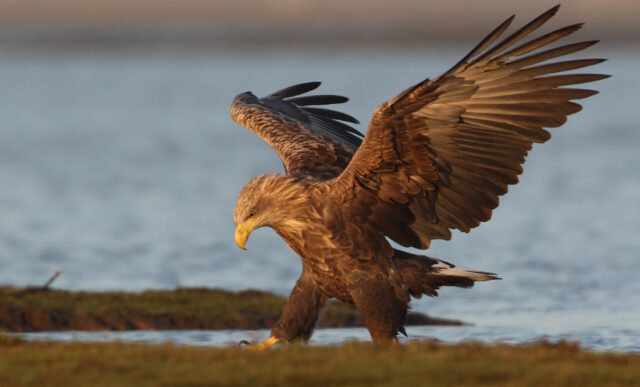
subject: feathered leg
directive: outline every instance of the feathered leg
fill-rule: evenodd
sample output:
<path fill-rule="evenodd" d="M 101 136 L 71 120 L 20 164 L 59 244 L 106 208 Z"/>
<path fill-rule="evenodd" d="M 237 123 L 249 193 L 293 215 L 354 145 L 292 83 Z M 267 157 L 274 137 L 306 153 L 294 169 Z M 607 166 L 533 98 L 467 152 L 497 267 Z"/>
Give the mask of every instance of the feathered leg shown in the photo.
<path fill-rule="evenodd" d="M 281 315 L 278 321 L 273 328 L 269 339 L 261 343 L 247 346 L 250 348 L 262 350 L 270 348 L 277 343 L 299 339 L 304 342 L 308 341 L 312 334 L 320 311 L 326 302 L 326 298 L 319 291 L 310 275 L 303 271 L 292 291 Z"/>
<path fill-rule="evenodd" d="M 398 332 L 405 334 L 403 324 L 405 320 L 408 305 L 407 301 L 398 299 L 394 288 L 387 279 L 380 275 L 374 277 L 364 274 L 352 274 L 350 283 L 351 293 L 354 302 L 363 319 L 364 323 L 372 338 L 376 342 L 386 342 L 395 340 Z"/>

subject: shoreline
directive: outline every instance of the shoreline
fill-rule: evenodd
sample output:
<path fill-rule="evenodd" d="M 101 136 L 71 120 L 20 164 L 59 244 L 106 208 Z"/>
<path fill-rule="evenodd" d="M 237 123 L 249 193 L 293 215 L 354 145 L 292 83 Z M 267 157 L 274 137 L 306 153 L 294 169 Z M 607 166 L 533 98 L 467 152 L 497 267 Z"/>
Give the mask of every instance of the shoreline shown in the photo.
<path fill-rule="evenodd" d="M 287 298 L 269 292 L 254 290 L 233 292 L 219 289 L 197 288 L 180 288 L 173 290 L 149 290 L 141 292 L 78 292 L 52 289 L 0 287 L 0 331 L 13 332 L 61 331 L 74 330 L 95 331 L 108 330 L 116 331 L 139 330 L 168 330 L 199 329 L 206 330 L 239 329 L 247 330 L 270 329 L 277 322 Z M 321 328 L 363 327 L 362 319 L 354 307 L 338 302 L 329 302 L 322 312 L 316 327 Z M 417 312 L 409 312 L 405 325 L 466 325 L 458 320 L 435 318 Z"/>

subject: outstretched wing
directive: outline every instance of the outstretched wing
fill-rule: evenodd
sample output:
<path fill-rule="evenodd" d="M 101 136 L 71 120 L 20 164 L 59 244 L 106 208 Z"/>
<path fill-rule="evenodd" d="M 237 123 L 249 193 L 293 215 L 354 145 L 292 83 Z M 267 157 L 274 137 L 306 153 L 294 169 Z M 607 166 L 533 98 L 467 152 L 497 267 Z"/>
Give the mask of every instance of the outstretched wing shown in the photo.
<path fill-rule="evenodd" d="M 356 119 L 344 113 L 314 106 L 342 103 L 349 101 L 347 97 L 332 95 L 298 96 L 317 88 L 321 82 L 310 82 L 292 86 L 273 93 L 263 98 L 257 98 L 250 91 L 239 95 L 234 99 L 231 108 L 231 115 L 234 120 L 257 134 L 277 152 L 283 163 L 287 174 L 292 175 L 310 176 L 322 180 L 338 176 L 348 164 L 357 148 L 361 144 L 363 135 L 355 129 L 342 122 L 359 123 Z"/>
<path fill-rule="evenodd" d="M 451 239 L 451 228 L 467 232 L 490 218 L 499 201 L 498 197 L 507 192 L 508 185 L 517 183 L 527 153 L 534 142 L 544 143 L 551 135 L 542 128 L 561 126 L 567 116 L 580 110 L 582 106 L 570 101 L 594 95 L 596 91 L 560 87 L 603 79 L 607 76 L 594 74 L 551 75 L 599 63 L 600 59 L 573 60 L 550 63 L 541 63 L 591 46 L 594 41 L 571 44 L 542 51 L 537 50 L 579 29 L 581 25 L 568 26 L 512 48 L 514 44 L 535 30 L 555 14 L 556 6 L 492 47 L 487 49 L 507 28 L 513 17 L 504 22 L 449 71 L 433 80 L 426 80 L 410 88 L 379 107 L 374 113 L 363 143 L 344 172 L 337 178 L 326 182 L 328 190 L 346 208 L 354 222 L 372 224 L 381 232 L 404 246 L 427 248 L 432 239 Z"/>

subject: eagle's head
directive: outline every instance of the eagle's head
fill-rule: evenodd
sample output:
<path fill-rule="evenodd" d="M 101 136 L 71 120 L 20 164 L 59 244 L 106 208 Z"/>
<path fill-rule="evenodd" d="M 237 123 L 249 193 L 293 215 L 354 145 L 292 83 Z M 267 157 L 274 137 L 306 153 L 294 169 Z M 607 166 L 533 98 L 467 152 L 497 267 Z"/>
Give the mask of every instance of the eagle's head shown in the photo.
<path fill-rule="evenodd" d="M 275 228 L 284 227 L 295 219 L 299 213 L 299 203 L 303 202 L 306 197 L 303 193 L 305 187 L 298 183 L 298 179 L 288 176 L 276 174 L 257 176 L 248 182 L 242 189 L 237 200 L 234 212 L 234 220 L 236 225 L 235 234 L 235 240 L 240 248 L 245 249 L 245 245 L 252 231 L 263 226 Z"/>

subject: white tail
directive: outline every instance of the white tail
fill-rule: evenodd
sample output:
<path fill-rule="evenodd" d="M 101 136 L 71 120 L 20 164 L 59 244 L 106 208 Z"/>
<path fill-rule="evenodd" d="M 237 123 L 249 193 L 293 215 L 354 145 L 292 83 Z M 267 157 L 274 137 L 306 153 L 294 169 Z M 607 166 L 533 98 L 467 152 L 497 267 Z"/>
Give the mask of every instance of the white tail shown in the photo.
<path fill-rule="evenodd" d="M 431 267 L 435 274 L 440 275 L 454 276 L 463 277 L 471 279 L 475 281 L 484 281 L 500 279 L 495 273 L 486 272 L 469 269 L 460 267 L 456 267 L 455 265 L 442 261 L 437 261 L 439 262 Z"/>

